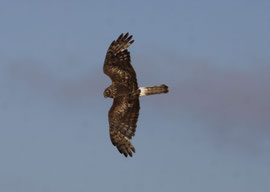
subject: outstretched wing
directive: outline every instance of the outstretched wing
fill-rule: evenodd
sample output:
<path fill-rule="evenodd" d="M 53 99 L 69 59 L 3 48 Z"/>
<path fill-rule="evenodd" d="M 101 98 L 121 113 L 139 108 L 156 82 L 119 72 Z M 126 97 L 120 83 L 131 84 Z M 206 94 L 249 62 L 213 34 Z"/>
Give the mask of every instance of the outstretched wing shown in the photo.
<path fill-rule="evenodd" d="M 116 146 L 120 153 L 125 155 L 127 157 L 128 155 L 132 157 L 132 150 L 135 154 L 135 149 L 130 140 L 135 134 L 139 113 L 140 108 L 139 99 L 138 97 L 134 98 L 127 96 L 123 97 L 118 97 L 114 98 L 113 104 L 109 112 L 110 137 L 113 145 Z"/>
<path fill-rule="evenodd" d="M 124 36 L 123 33 L 118 37 L 118 39 L 113 41 L 109 47 L 106 56 L 103 68 L 104 73 L 110 77 L 113 83 L 114 82 L 123 83 L 125 84 L 134 90 L 138 88 L 136 76 L 136 73 L 131 64 L 129 51 L 126 49 L 135 41 L 130 39 L 132 39 L 132 34 L 130 37 L 128 32 Z"/>

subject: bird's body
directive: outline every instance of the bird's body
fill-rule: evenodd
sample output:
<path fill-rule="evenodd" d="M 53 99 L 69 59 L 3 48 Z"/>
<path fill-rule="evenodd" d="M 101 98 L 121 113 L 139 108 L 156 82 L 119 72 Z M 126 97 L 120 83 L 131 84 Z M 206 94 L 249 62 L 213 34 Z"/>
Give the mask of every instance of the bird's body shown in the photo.
<path fill-rule="evenodd" d="M 130 55 L 127 49 L 134 41 L 128 33 L 124 35 L 122 33 L 117 40 L 112 42 L 107 52 L 103 68 L 104 73 L 110 77 L 112 81 L 112 85 L 105 89 L 104 93 L 104 97 L 108 97 L 113 98 L 113 104 L 109 112 L 109 118 L 110 136 L 112 143 L 116 146 L 120 153 L 126 156 L 132 156 L 132 152 L 136 153 L 134 147 L 130 141 L 135 134 L 136 128 L 139 115 L 140 105 L 139 98 L 140 96 L 157 94 L 166 93 L 169 91 L 168 86 L 164 85 L 160 85 L 151 87 L 138 87 L 136 73 L 131 64 L 130 59 Z"/>

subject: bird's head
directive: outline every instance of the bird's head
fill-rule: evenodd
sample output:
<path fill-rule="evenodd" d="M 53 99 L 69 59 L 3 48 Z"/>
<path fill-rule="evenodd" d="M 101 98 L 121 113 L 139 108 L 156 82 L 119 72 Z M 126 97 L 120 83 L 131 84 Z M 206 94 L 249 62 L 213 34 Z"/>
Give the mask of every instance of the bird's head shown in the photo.
<path fill-rule="evenodd" d="M 109 87 L 105 89 L 104 94 L 104 98 L 109 98 L 107 97 L 112 98 L 113 98 L 112 94 L 111 87 Z"/>

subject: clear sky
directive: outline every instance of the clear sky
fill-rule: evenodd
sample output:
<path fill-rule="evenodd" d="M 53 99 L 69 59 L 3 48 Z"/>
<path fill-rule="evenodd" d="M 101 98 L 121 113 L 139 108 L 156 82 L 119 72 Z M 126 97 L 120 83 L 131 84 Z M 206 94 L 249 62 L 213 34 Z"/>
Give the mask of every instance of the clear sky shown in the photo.
<path fill-rule="evenodd" d="M 33 1 L 19 0 L 9 1 L 1 0 L 0 5 L 0 192 L 55 192 L 124 191 L 217 192 L 266 192 L 270 191 L 270 86 L 270 0 L 227 0 L 222 1 L 212 0 L 142 1 L 138 0 L 114 1 Z M 135 42 L 130 48 L 132 63 L 137 73 L 139 85 L 144 86 L 163 84 L 170 85 L 170 94 L 142 98 L 140 115 L 136 135 L 132 140 L 137 152 L 132 159 L 120 155 L 109 139 L 107 114 L 113 100 L 103 98 L 103 91 L 111 82 L 103 73 L 102 69 L 106 51 L 111 42 L 122 33 L 129 32 L 134 35 Z"/>

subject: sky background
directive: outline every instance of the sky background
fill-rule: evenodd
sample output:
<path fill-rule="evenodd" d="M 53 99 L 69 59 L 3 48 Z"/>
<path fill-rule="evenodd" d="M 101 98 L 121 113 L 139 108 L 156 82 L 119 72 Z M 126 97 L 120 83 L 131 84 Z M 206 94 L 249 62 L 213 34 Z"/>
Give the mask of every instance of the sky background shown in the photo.
<path fill-rule="evenodd" d="M 90 1 L 12 1 L 0 0 L 0 192 L 56 192 L 123 191 L 222 192 L 234 191 L 241 192 L 270 192 L 270 74 L 270 1 L 232 0 L 220 1 L 212 0 L 142 1 L 138 0 Z M 108 77 L 104 75 L 102 69 L 106 51 L 111 42 L 122 33 L 129 32 L 134 36 L 135 42 L 130 48 L 132 63 L 137 73 L 139 85 L 144 86 L 167 84 L 170 88 L 169 94 L 141 98 L 141 108 L 136 135 L 132 141 L 136 149 L 136 153 L 133 158 L 126 158 L 113 147 L 109 138 L 107 114 L 113 100 L 103 98 L 103 91 L 111 83 Z"/>

